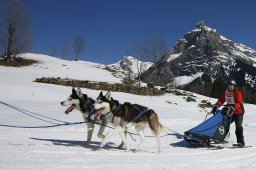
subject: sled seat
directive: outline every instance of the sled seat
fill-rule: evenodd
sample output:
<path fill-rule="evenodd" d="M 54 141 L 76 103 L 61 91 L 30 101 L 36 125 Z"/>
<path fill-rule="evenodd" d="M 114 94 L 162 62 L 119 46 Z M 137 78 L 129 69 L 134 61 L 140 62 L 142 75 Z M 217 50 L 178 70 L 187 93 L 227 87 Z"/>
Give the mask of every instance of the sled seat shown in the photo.
<path fill-rule="evenodd" d="M 184 133 L 184 139 L 189 143 L 193 145 L 197 145 L 208 146 L 211 144 L 225 143 L 225 139 L 229 133 L 230 123 L 231 125 L 231 120 L 234 109 L 233 110 L 228 107 L 225 107 L 221 110 L 217 110 L 216 114 L 211 117 L 203 122 L 197 126 L 185 132 Z"/>

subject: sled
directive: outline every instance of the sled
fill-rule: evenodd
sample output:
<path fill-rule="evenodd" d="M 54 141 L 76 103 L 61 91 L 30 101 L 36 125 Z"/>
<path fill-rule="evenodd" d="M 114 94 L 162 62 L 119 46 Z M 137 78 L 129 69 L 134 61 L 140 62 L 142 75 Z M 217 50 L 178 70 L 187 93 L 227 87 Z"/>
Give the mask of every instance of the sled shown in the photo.
<path fill-rule="evenodd" d="M 229 130 L 233 113 L 235 109 L 233 107 L 229 106 L 230 107 L 225 107 L 224 106 L 222 110 L 217 110 L 215 114 L 211 117 L 207 119 L 203 122 L 197 126 L 185 132 L 184 131 L 184 136 L 183 136 L 185 140 L 186 141 L 192 145 L 196 145 L 205 146 L 207 147 L 213 144 L 219 144 L 228 143 L 227 139 L 229 136 Z M 209 114 L 208 112 L 207 117 Z"/>

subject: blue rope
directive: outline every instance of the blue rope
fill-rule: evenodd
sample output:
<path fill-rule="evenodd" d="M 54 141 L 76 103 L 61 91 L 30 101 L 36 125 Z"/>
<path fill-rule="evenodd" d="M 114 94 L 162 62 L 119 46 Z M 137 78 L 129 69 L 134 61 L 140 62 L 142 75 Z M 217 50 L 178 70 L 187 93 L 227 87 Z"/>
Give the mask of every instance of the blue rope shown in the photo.
<path fill-rule="evenodd" d="M 62 126 L 66 126 L 78 124 L 81 124 L 81 122 L 77 122 L 77 123 L 60 124 L 45 126 L 20 126 L 12 125 L 0 124 L 1 127 L 6 127 L 15 128 L 30 129 L 35 129 L 46 128 L 57 127 Z"/>
<path fill-rule="evenodd" d="M 81 122 L 71 123 L 59 120 L 49 117 L 36 113 L 20 108 L 6 103 L 1 101 L 0 100 L 0 104 L 2 104 L 13 109 L 26 115 L 42 121 L 53 124 L 54 125 L 44 126 L 30 126 L 32 127 L 28 126 L 16 126 L 12 125 L 0 124 L 0 126 L 5 127 L 22 128 L 45 128 L 61 126 L 68 125 L 81 124 Z M 54 122 L 53 121 L 45 120 L 45 118 L 48 119 L 53 120 L 58 122 L 62 122 L 60 123 L 62 124 Z M 40 118 L 41 116 L 43 118 Z M 40 117 L 38 117 L 39 115 Z"/>
<path fill-rule="evenodd" d="M 0 101 L 0 103 L 14 109 L 15 110 L 16 110 L 27 115 L 40 120 L 45 121 L 49 123 L 56 124 L 56 123 L 49 121 L 45 120 L 41 118 L 35 117 L 38 116 L 52 120 L 59 122 L 68 124 L 68 122 L 63 121 L 48 117 L 37 113 L 26 110 L 12 105 L 8 104 L 4 102 Z M 35 115 L 37 116 L 34 116 Z"/>
<path fill-rule="evenodd" d="M 32 129 L 47 128 L 63 126 L 67 126 L 79 124 L 85 123 L 87 122 L 77 122 L 71 123 L 59 120 L 45 116 L 44 116 L 40 114 L 36 113 L 23 109 L 17 107 L 6 103 L 1 101 L 0 100 L 0 104 L 2 104 L 20 112 L 32 117 L 40 120 L 43 121 L 54 124 L 55 125 L 41 126 L 20 126 L 12 125 L 0 124 L 0 127 L 20 128 L 25 129 Z M 131 122 L 133 122 L 140 118 L 140 117 L 148 111 L 148 109 L 147 107 L 144 111 L 140 112 L 137 116 L 133 118 Z M 54 123 L 35 116 L 33 116 L 35 115 L 43 117 L 52 120 L 60 122 L 63 122 L 60 124 Z M 103 124 L 102 124 L 92 121 L 90 122 L 92 123 L 105 126 L 113 129 L 114 128 Z M 90 114 L 92 115 L 94 114 L 94 110 L 93 109 L 89 112 L 89 116 Z M 117 108 L 117 110 L 121 109 L 122 104 L 119 104 Z M 162 137 L 171 135 L 175 135 L 168 133 L 166 135 L 160 136 Z M 174 134 L 177 135 L 179 133 L 170 129 L 168 129 L 176 133 Z M 134 133 L 129 132 L 126 133 L 128 133 L 136 135 L 139 135 Z M 152 136 L 144 136 L 147 137 L 154 137 Z M 35 114 L 34 115 L 29 115 L 31 114 Z M 26 113 L 27 111 L 28 113 Z M 29 112 L 30 114 L 28 114 Z"/>

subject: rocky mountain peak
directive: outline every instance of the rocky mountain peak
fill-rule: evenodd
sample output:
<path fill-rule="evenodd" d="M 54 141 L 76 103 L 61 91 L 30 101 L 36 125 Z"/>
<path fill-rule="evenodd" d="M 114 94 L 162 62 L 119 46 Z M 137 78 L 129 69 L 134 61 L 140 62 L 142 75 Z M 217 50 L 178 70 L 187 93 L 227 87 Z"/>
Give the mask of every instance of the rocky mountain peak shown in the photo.
<path fill-rule="evenodd" d="M 178 40 L 174 47 L 168 51 L 162 59 L 156 63 L 154 67 L 151 68 L 142 75 L 144 82 L 150 82 L 156 74 L 157 76 L 155 84 L 168 87 L 173 86 L 188 87 L 190 83 L 196 80 L 202 85 L 207 83 L 211 84 L 218 79 L 226 79 L 233 78 L 240 82 L 241 86 L 249 83 L 252 87 L 256 85 L 256 54 L 254 50 L 244 45 L 236 43 L 219 34 L 216 30 L 209 27 L 201 20 L 191 32 L 187 32 L 182 39 Z"/>
<path fill-rule="evenodd" d="M 197 28 L 202 28 L 206 26 L 205 22 L 204 21 L 200 21 L 197 25 Z"/>
<path fill-rule="evenodd" d="M 133 78 L 134 77 L 138 76 L 138 71 L 143 72 L 147 70 L 148 70 L 148 68 L 152 66 L 153 63 L 149 62 L 144 62 L 139 60 L 132 56 L 124 56 L 122 60 L 121 60 L 116 63 L 107 66 L 116 71 L 116 75 L 115 73 L 114 76 L 122 78 L 124 78 L 126 77 L 129 72 Z"/>

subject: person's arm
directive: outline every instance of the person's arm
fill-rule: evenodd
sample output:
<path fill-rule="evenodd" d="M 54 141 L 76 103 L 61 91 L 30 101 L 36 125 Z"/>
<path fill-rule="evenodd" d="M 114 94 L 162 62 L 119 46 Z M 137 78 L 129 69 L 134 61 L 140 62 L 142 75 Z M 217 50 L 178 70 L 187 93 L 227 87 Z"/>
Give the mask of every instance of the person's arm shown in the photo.
<path fill-rule="evenodd" d="M 215 105 L 213 105 L 211 113 L 214 114 L 215 114 L 217 110 L 225 101 L 225 92 L 219 99 Z"/>
<path fill-rule="evenodd" d="M 218 100 L 216 104 L 218 105 L 219 108 L 224 102 L 225 104 L 225 93 L 223 93 L 223 94 Z"/>
<path fill-rule="evenodd" d="M 244 103 L 241 91 L 239 89 L 236 93 L 235 100 L 235 109 L 238 109 L 240 107 L 243 113 L 244 113 L 243 103 Z"/>

